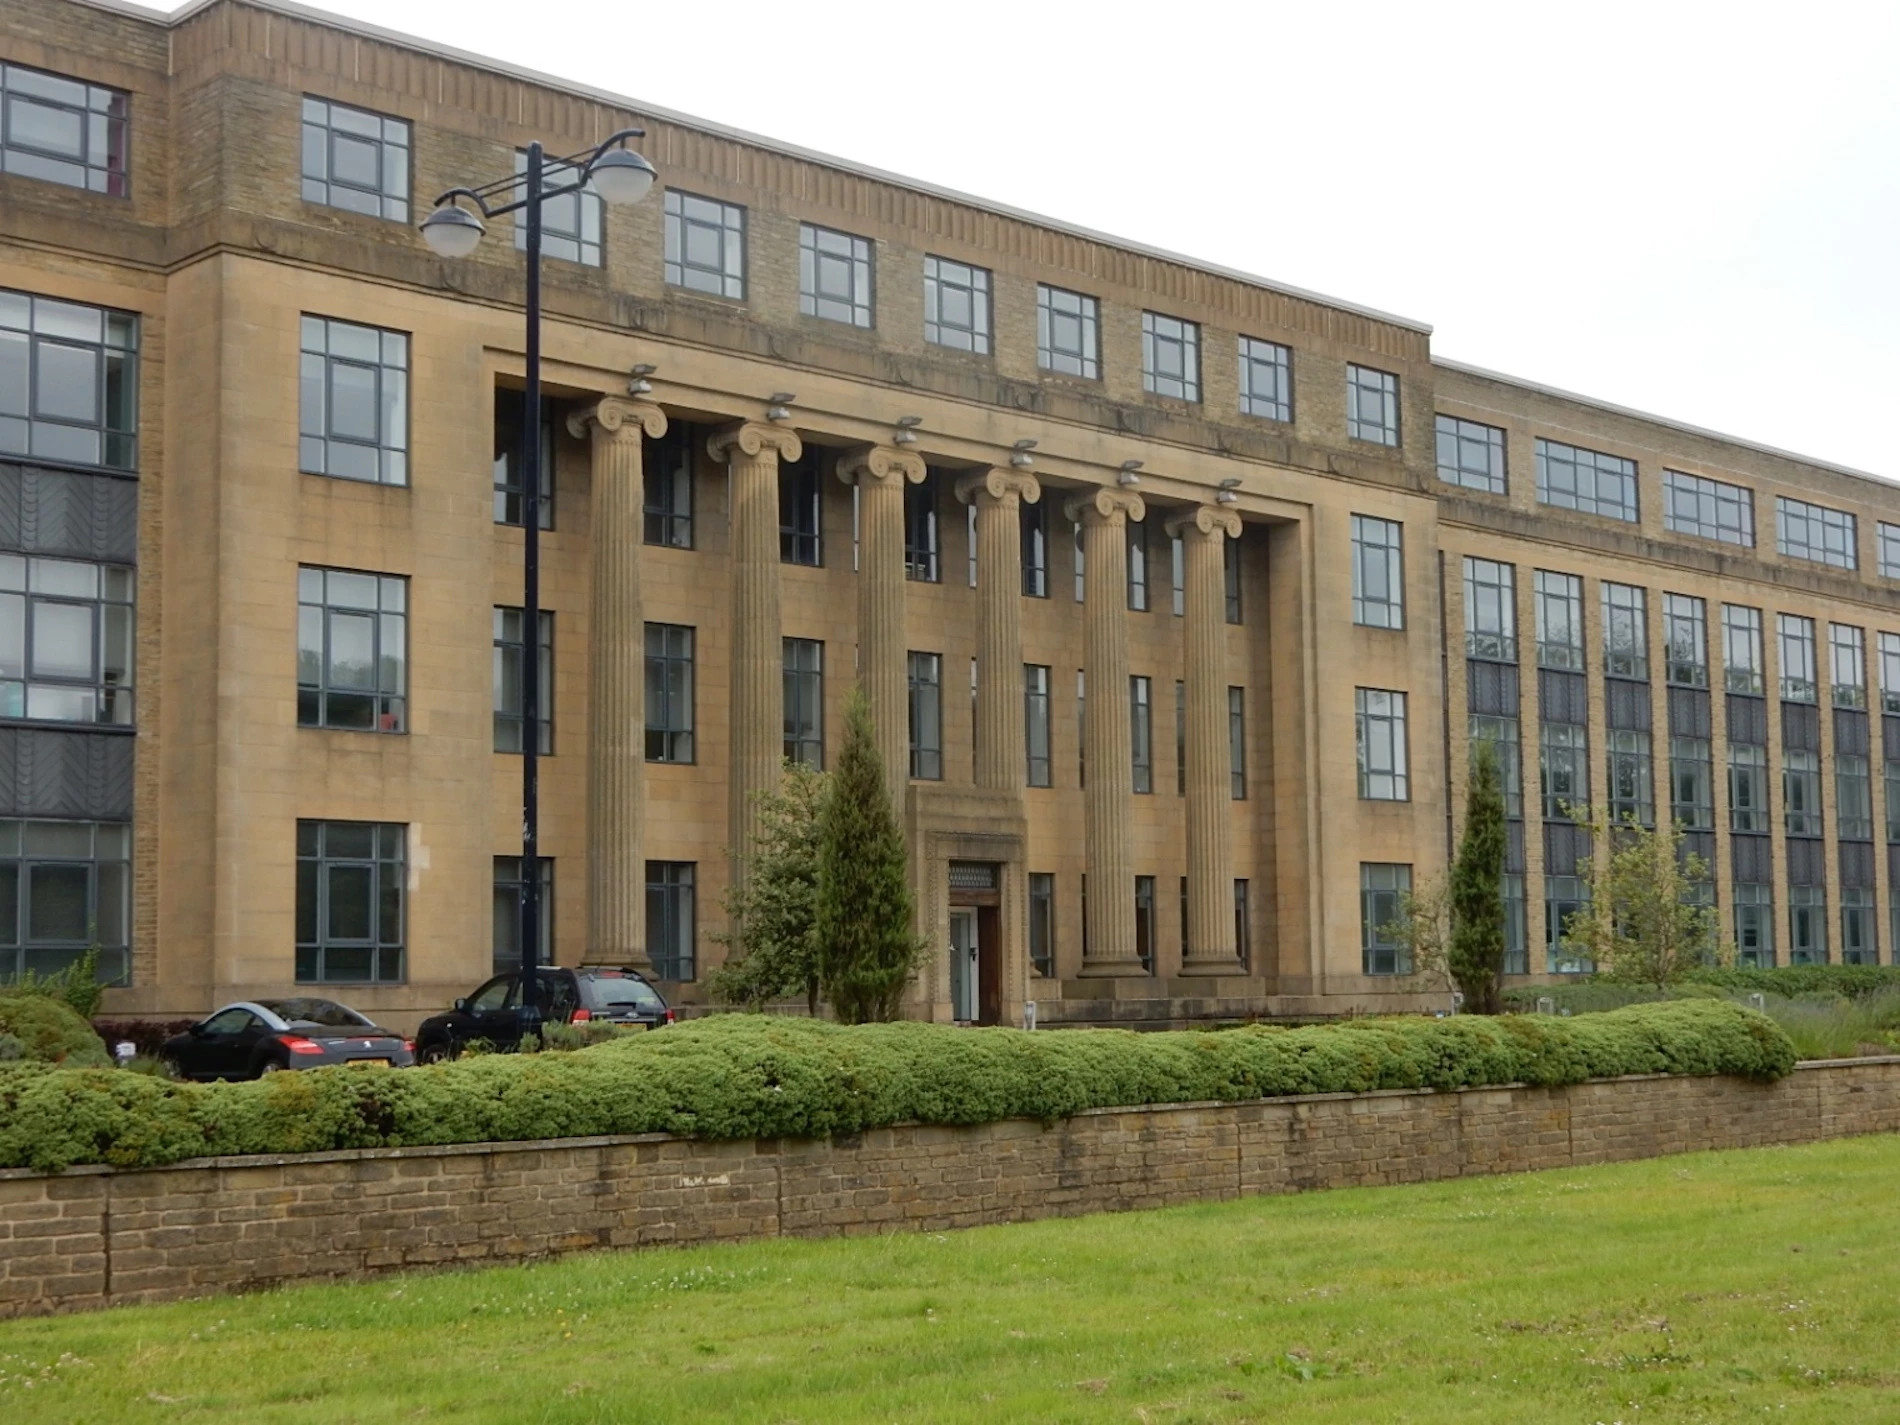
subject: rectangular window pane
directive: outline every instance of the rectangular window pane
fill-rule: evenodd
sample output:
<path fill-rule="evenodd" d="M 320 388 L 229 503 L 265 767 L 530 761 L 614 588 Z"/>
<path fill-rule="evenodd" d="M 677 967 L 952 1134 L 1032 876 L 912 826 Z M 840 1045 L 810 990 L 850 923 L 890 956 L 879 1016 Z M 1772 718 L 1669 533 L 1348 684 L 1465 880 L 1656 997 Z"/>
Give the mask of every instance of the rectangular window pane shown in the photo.
<path fill-rule="evenodd" d="M 1725 685 L 1728 692 L 1757 695 L 1764 693 L 1763 633 L 1760 609 L 1724 604 L 1722 608 L 1724 651 Z"/>
<path fill-rule="evenodd" d="M 1242 336 L 1238 338 L 1240 410 L 1244 413 L 1280 422 L 1291 422 L 1293 418 L 1292 397 L 1292 349 L 1277 343 Z"/>
<path fill-rule="evenodd" d="M 1129 678 L 1131 711 L 1131 743 L 1133 790 L 1140 795 L 1153 792 L 1152 761 L 1152 685 L 1150 677 L 1136 675 Z"/>
<path fill-rule="evenodd" d="M 509 973 L 521 969 L 522 892 L 521 857 L 493 857 L 493 898 L 492 965 L 495 973 Z M 539 858 L 540 877 L 538 927 L 538 963 L 553 964 L 553 916 L 554 906 L 552 858 Z"/>
<path fill-rule="evenodd" d="M 647 761 L 674 763 L 695 762 L 695 684 L 694 680 L 695 630 L 689 626 L 649 623 L 645 625 L 645 659 L 646 696 L 645 755 Z"/>
<path fill-rule="evenodd" d="M 986 269 L 934 256 L 924 257 L 925 339 L 930 343 L 976 354 L 990 353 L 990 272 Z"/>
<path fill-rule="evenodd" d="M 299 570 L 299 723 L 306 726 L 398 733 L 406 731 L 406 579 L 305 566 Z"/>
<path fill-rule="evenodd" d="M 942 657 L 936 653 L 912 652 L 908 656 L 909 700 L 910 776 L 921 780 L 941 780 L 943 776 L 942 690 Z"/>
<path fill-rule="evenodd" d="M 905 547 L 906 577 L 914 581 L 941 582 L 941 526 L 940 513 L 942 481 L 937 470 L 927 469 L 925 478 L 921 483 L 903 485 L 905 517 Z"/>
<path fill-rule="evenodd" d="M 1038 290 L 1038 362 L 1042 370 L 1097 380 L 1100 376 L 1098 303 L 1096 298 L 1039 283 Z"/>
<path fill-rule="evenodd" d="M 816 640 L 785 637 L 783 641 L 784 672 L 783 683 L 784 757 L 820 770 L 824 767 L 823 699 L 823 642 Z"/>
<path fill-rule="evenodd" d="M 1753 493 L 1744 487 L 1672 470 L 1664 470 L 1664 525 L 1671 531 L 1748 548 L 1755 546 Z"/>
<path fill-rule="evenodd" d="M 1354 623 L 1366 626 L 1395 629 L 1404 628 L 1404 585 L 1402 547 L 1402 526 L 1397 522 L 1355 514 L 1351 518 Z"/>
<path fill-rule="evenodd" d="M 1632 460 L 1540 438 L 1535 443 L 1538 499 L 1541 503 L 1634 523 L 1638 520 L 1637 464 Z"/>
<path fill-rule="evenodd" d="M 646 899 L 648 950 L 658 979 L 676 982 L 690 981 L 696 977 L 696 863 L 650 861 L 646 863 Z"/>
<path fill-rule="evenodd" d="M 299 821 L 298 843 L 296 979 L 300 982 L 400 982 L 404 977 L 406 827 L 355 822 Z"/>
<path fill-rule="evenodd" d="M 1192 402 L 1200 400 L 1199 324 L 1151 312 L 1142 314 L 1143 373 L 1144 391 Z"/>
<path fill-rule="evenodd" d="M 1019 502 L 1019 517 L 1023 594 L 1028 597 L 1047 598 L 1049 593 L 1047 498 L 1034 503 Z"/>
<path fill-rule="evenodd" d="M 1411 866 L 1402 864 L 1361 863 L 1362 948 L 1364 972 L 1369 975 L 1401 975 L 1411 973 L 1410 955 L 1406 946 L 1395 938 L 1394 929 L 1402 914 L 1402 897 L 1412 889 Z"/>
<path fill-rule="evenodd" d="M 1466 556 L 1463 563 L 1466 649 L 1468 657 L 1507 663 L 1516 663 L 1514 566 Z"/>
<path fill-rule="evenodd" d="M 1802 616 L 1779 614 L 1777 618 L 1778 641 L 1781 669 L 1781 697 L 1786 701 L 1813 703 L 1817 701 L 1817 682 L 1815 632 L 1813 620 Z"/>
<path fill-rule="evenodd" d="M 1229 750 L 1230 754 L 1230 794 L 1233 800 L 1244 800 L 1247 794 L 1245 718 L 1245 689 L 1241 687 L 1228 687 Z"/>
<path fill-rule="evenodd" d="M 12 64 L 0 64 L 0 172 L 119 197 L 129 196 L 127 157 L 129 97 L 121 91 Z"/>
<path fill-rule="evenodd" d="M 800 224 L 800 309 L 803 314 L 862 328 L 873 326 L 873 269 L 872 244 L 866 239 L 810 224 Z"/>
<path fill-rule="evenodd" d="M 1851 571 L 1858 569 L 1857 520 L 1851 513 L 1778 495 L 1776 503 L 1778 553 Z"/>
<path fill-rule="evenodd" d="M 1054 875 L 1050 873 L 1028 873 L 1029 922 L 1029 952 L 1032 973 L 1049 978 L 1055 974 L 1054 937 Z"/>
<path fill-rule="evenodd" d="M 1663 597 L 1663 617 L 1667 683 L 1688 687 L 1708 687 L 1709 681 L 1706 605 L 1701 598 L 1665 593 Z"/>
<path fill-rule="evenodd" d="M 667 283 L 694 291 L 737 300 L 745 299 L 746 253 L 746 209 L 738 206 L 668 188 L 664 197 L 664 276 Z"/>
<path fill-rule="evenodd" d="M 780 556 L 783 563 L 816 567 L 822 564 L 823 489 L 818 453 L 808 446 L 797 461 L 781 463 L 779 474 Z"/>
<path fill-rule="evenodd" d="M 1401 692 L 1361 688 L 1355 690 L 1359 784 L 1361 799 L 1399 801 L 1409 800 L 1409 785 L 1406 728 L 1406 695 Z"/>
<path fill-rule="evenodd" d="M 602 267 L 603 201 L 590 183 L 582 189 L 546 198 L 542 211 L 542 246 L 545 256 L 592 267 Z M 571 187 L 578 175 L 572 166 L 548 159 L 543 165 L 543 192 Z M 526 223 L 519 213 L 513 222 L 515 249 L 526 250 Z M 527 174 L 527 153 L 517 150 L 515 156 L 515 171 L 518 176 Z"/>
<path fill-rule="evenodd" d="M 1858 627 L 1830 623 L 1829 630 L 1833 706 L 1841 708 L 1862 709 L 1867 705 L 1864 631 Z"/>
<path fill-rule="evenodd" d="M 1396 448 L 1400 442 L 1400 422 L 1398 377 L 1394 374 L 1352 364 L 1347 365 L 1347 427 L 1349 437 Z"/>
<path fill-rule="evenodd" d="M 1505 494 L 1507 490 L 1505 433 L 1501 428 L 1440 414 L 1436 418 L 1436 464 L 1439 478 L 1447 483 L 1492 494 Z"/>
<path fill-rule="evenodd" d="M 306 473 L 395 485 L 407 484 L 408 417 L 407 413 L 408 339 L 405 334 L 309 315 L 302 318 L 301 439 L 300 468 Z"/>
<path fill-rule="evenodd" d="M 302 194 L 305 200 L 353 212 L 405 223 L 410 219 L 410 164 L 411 134 L 409 122 L 306 95 L 302 107 Z"/>
<path fill-rule="evenodd" d="M 1642 588 L 1604 581 L 1601 587 L 1602 612 L 1604 624 L 1604 663 L 1606 676 L 1643 681 L 1648 679 L 1646 591 Z"/>
<path fill-rule="evenodd" d="M 0 455 L 129 471 L 137 470 L 137 355 L 139 319 L 132 315 L 0 289 Z"/>
<path fill-rule="evenodd" d="M 1024 665 L 1026 773 L 1027 785 L 1031 787 L 1048 787 L 1052 785 L 1052 771 L 1050 721 L 1050 669 L 1042 665 Z"/>

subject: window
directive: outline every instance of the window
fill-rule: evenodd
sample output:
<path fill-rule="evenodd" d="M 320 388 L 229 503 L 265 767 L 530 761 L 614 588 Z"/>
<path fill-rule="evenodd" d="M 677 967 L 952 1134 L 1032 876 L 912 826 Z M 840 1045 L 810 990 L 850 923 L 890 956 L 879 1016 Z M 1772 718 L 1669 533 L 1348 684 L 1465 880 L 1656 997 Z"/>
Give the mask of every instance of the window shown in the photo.
<path fill-rule="evenodd" d="M 517 973 L 522 966 L 521 945 L 523 880 L 521 870 L 524 859 L 518 855 L 493 857 L 493 900 L 492 967 L 495 974 Z M 553 964 L 553 914 L 554 906 L 552 858 L 541 857 L 537 859 L 539 869 L 538 926 L 538 964 Z"/>
<path fill-rule="evenodd" d="M 929 255 L 924 258 L 925 340 L 930 343 L 977 354 L 989 354 L 991 347 L 991 274 L 987 269 Z"/>
<path fill-rule="evenodd" d="M 1769 817 L 1767 749 L 1759 744 L 1734 743 L 1729 749 L 1730 828 L 1732 832 L 1766 834 L 1771 830 Z"/>
<path fill-rule="evenodd" d="M 1179 534 L 1170 537 L 1170 550 L 1172 597 L 1172 613 L 1174 617 L 1183 617 L 1185 612 L 1185 555 L 1184 542 Z"/>
<path fill-rule="evenodd" d="M 1519 719 L 1515 717 L 1494 716 L 1472 714 L 1469 719 L 1468 737 L 1471 744 L 1489 740 L 1496 751 L 1500 781 L 1507 818 L 1515 819 L 1523 817 L 1523 799 Z"/>
<path fill-rule="evenodd" d="M 1635 461 L 1539 438 L 1535 444 L 1537 491 L 1540 503 L 1635 523 L 1638 519 L 1637 467 Z"/>
<path fill-rule="evenodd" d="M 823 724 L 823 643 L 817 640 L 786 637 L 783 641 L 783 682 L 784 758 L 820 770 L 824 767 Z"/>
<path fill-rule="evenodd" d="M 1871 888 L 1843 887 L 1841 893 L 1842 964 L 1879 964 L 1875 925 L 1874 892 Z"/>
<path fill-rule="evenodd" d="M 1664 525 L 1671 531 L 1750 548 L 1755 546 L 1753 493 L 1744 487 L 1672 470 L 1664 470 Z"/>
<path fill-rule="evenodd" d="M 1889 844 L 1900 844 L 1900 758 L 1885 761 L 1884 769 L 1886 820 L 1887 824 L 1886 837 Z M 1900 940 L 1896 940 L 1896 946 L 1900 946 Z M 1900 891 L 1900 884 L 1895 888 Z"/>
<path fill-rule="evenodd" d="M 1100 377 L 1098 304 L 1096 298 L 1039 283 L 1038 289 L 1038 360 L 1042 370 L 1096 380 Z"/>
<path fill-rule="evenodd" d="M 1703 600 L 1696 597 L 1665 593 L 1663 597 L 1663 624 L 1666 664 L 1666 680 L 1669 684 L 1690 687 L 1707 687 L 1709 683 L 1707 644 L 1706 606 Z"/>
<path fill-rule="evenodd" d="M 521 526 L 526 474 L 522 468 L 525 400 L 525 392 L 510 388 L 497 388 L 494 394 L 493 419 L 494 446 L 493 473 L 494 523 Z M 553 403 L 544 397 L 541 410 L 538 485 L 541 529 L 551 529 L 555 486 L 555 419 Z"/>
<path fill-rule="evenodd" d="M 867 239 L 809 224 L 800 224 L 800 310 L 804 314 L 861 328 L 873 326 L 873 288 L 872 245 Z"/>
<path fill-rule="evenodd" d="M 1647 827 L 1655 824 L 1652 788 L 1652 754 L 1649 733 L 1640 731 L 1612 729 L 1608 731 L 1609 817 L 1615 823 L 1631 821 Z"/>
<path fill-rule="evenodd" d="M 1048 666 L 1025 664 L 1024 669 L 1026 776 L 1027 785 L 1033 787 L 1048 787 L 1052 785 L 1050 706 L 1050 670 Z"/>
<path fill-rule="evenodd" d="M 1881 664 L 1880 684 L 1881 688 L 1881 710 L 1888 714 L 1900 713 L 1900 635 L 1883 632 L 1877 637 Z"/>
<path fill-rule="evenodd" d="M 1900 578 L 1900 526 L 1877 520 L 1876 534 L 1877 570 L 1883 578 Z"/>
<path fill-rule="evenodd" d="M 131 725 L 134 720 L 133 685 L 135 571 L 126 567 L 0 553 L 0 717 L 48 721 Z"/>
<path fill-rule="evenodd" d="M 1825 888 L 1818 886 L 1790 886 L 1789 893 L 1790 964 L 1824 964 L 1828 962 Z"/>
<path fill-rule="evenodd" d="M 128 196 L 128 97 L 124 92 L 10 64 L 0 64 L 0 166 L 6 173 L 63 184 L 113 196 Z"/>
<path fill-rule="evenodd" d="M 305 566 L 298 570 L 298 719 L 301 726 L 401 732 L 405 727 L 406 661 L 406 578 Z"/>
<path fill-rule="evenodd" d="M 1362 952 L 1364 972 L 1368 975 L 1399 975 L 1411 973 L 1409 950 L 1394 936 L 1394 928 L 1403 916 L 1402 899 L 1412 888 L 1410 864 L 1361 863 Z"/>
<path fill-rule="evenodd" d="M 1019 502 L 1020 557 L 1022 573 L 1022 592 L 1026 597 L 1047 598 L 1049 594 L 1047 503 L 1040 501 L 1034 504 Z"/>
<path fill-rule="evenodd" d="M 306 473 L 395 485 L 406 485 L 408 338 L 404 334 L 307 315 L 301 321 L 300 432 L 300 469 Z"/>
<path fill-rule="evenodd" d="M 1353 552 L 1353 614 L 1355 624 L 1397 630 L 1404 627 L 1404 589 L 1401 523 L 1357 514 L 1350 517 Z"/>
<path fill-rule="evenodd" d="M 1138 875 L 1135 879 L 1135 925 L 1137 957 L 1145 973 L 1154 974 L 1154 949 L 1156 941 L 1156 896 L 1155 877 Z"/>
<path fill-rule="evenodd" d="M 687 422 L 670 422 L 666 435 L 657 440 L 643 438 L 643 541 L 649 545 L 685 549 L 694 547 L 694 447 L 699 429 Z"/>
<path fill-rule="evenodd" d="M 1401 692 L 1360 688 L 1355 691 L 1358 762 L 1358 790 L 1361 800 L 1409 801 L 1406 724 L 1406 695 Z"/>
<path fill-rule="evenodd" d="M 695 631 L 693 627 L 650 622 L 645 625 L 645 757 L 647 761 L 684 764 L 695 762 Z"/>
<path fill-rule="evenodd" d="M 1241 335 L 1238 340 L 1240 410 L 1244 413 L 1282 422 L 1292 422 L 1292 355 L 1290 347 Z"/>
<path fill-rule="evenodd" d="M 1711 747 L 1707 738 L 1673 737 L 1669 740 L 1670 760 L 1671 811 L 1674 824 L 1687 830 L 1714 830 Z"/>
<path fill-rule="evenodd" d="M 940 582 L 941 527 L 939 509 L 939 482 L 936 471 L 927 471 L 924 481 L 914 484 L 907 482 L 903 485 L 904 501 L 906 577 L 912 581 Z"/>
<path fill-rule="evenodd" d="M 743 301 L 746 295 L 746 208 L 668 188 L 664 196 L 664 276 L 666 283 L 702 293 Z"/>
<path fill-rule="evenodd" d="M 1228 720 L 1230 763 L 1230 795 L 1233 800 L 1246 800 L 1247 794 L 1245 727 L 1245 691 L 1244 687 L 1230 686 L 1228 690 Z"/>
<path fill-rule="evenodd" d="M 99 979 L 106 984 L 126 983 L 129 975 L 129 930 L 131 910 L 130 826 L 74 821 L 28 821 L 0 819 L 0 981 L 16 980 L 24 973 L 51 975 L 67 969 L 91 947 L 99 948 Z"/>
<path fill-rule="evenodd" d="M 783 563 L 815 567 L 822 565 L 822 530 L 823 494 L 819 460 L 815 451 L 808 447 L 798 460 L 781 464 L 779 472 L 779 494 L 781 559 Z"/>
<path fill-rule="evenodd" d="M 1076 717 L 1078 764 L 1078 786 L 1086 786 L 1086 671 L 1078 668 L 1076 680 Z"/>
<path fill-rule="evenodd" d="M 1591 961 L 1575 952 L 1564 940 L 1570 918 L 1589 904 L 1588 884 L 1581 877 L 1546 875 L 1545 880 L 1545 898 L 1548 972 L 1558 974 L 1588 973 L 1594 968 Z"/>
<path fill-rule="evenodd" d="M 1225 604 L 1225 621 L 1231 625 L 1239 625 L 1243 622 L 1242 581 L 1239 537 L 1222 539 Z"/>
<path fill-rule="evenodd" d="M 1837 753 L 1835 759 L 1838 838 L 1844 841 L 1871 841 L 1873 837 L 1873 820 L 1870 763 L 1865 755 Z"/>
<path fill-rule="evenodd" d="M 1864 631 L 1858 627 L 1831 623 L 1829 627 L 1832 671 L 1832 704 L 1839 708 L 1865 708 L 1867 704 Z"/>
<path fill-rule="evenodd" d="M 1581 672 L 1585 665 L 1582 581 L 1578 576 L 1538 569 L 1534 574 L 1534 605 L 1537 646 L 1537 661 L 1540 666 Z"/>
<path fill-rule="evenodd" d="M 1199 326 L 1195 323 L 1145 311 L 1142 316 L 1143 384 L 1147 392 L 1193 402 L 1200 400 L 1199 361 Z"/>
<path fill-rule="evenodd" d="M 1243 966 L 1251 967 L 1250 899 L 1249 882 L 1245 879 L 1235 879 L 1234 884 L 1234 902 L 1237 958 Z"/>
<path fill-rule="evenodd" d="M 1348 363 L 1347 369 L 1347 426 L 1349 437 L 1396 448 L 1400 442 L 1399 392 L 1397 375 Z"/>
<path fill-rule="evenodd" d="M 1818 837 L 1823 835 L 1818 754 L 1812 751 L 1784 748 L 1782 754 L 1786 833 L 1791 836 Z"/>
<path fill-rule="evenodd" d="M 1780 613 L 1777 617 L 1781 673 L 1781 697 L 1788 701 L 1812 703 L 1817 701 L 1815 631 L 1813 619 Z"/>
<path fill-rule="evenodd" d="M 1028 873 L 1028 932 L 1030 964 L 1033 974 L 1052 978 L 1055 972 L 1054 901 L 1054 875 L 1050 873 Z"/>
<path fill-rule="evenodd" d="M 1773 903 L 1772 885 L 1738 882 L 1732 887 L 1733 917 L 1738 967 L 1769 968 L 1775 965 Z"/>
<path fill-rule="evenodd" d="M 404 979 L 406 826 L 348 821 L 297 821 L 297 873 L 295 976 L 296 982 L 399 983 Z"/>
<path fill-rule="evenodd" d="M 302 109 L 302 194 L 306 201 L 406 223 L 410 215 L 410 123 L 306 95 Z"/>
<path fill-rule="evenodd" d="M 1777 548 L 1782 555 L 1816 562 L 1847 570 L 1858 569 L 1857 520 L 1850 513 L 1781 496 L 1777 498 Z"/>
<path fill-rule="evenodd" d="M 1127 606 L 1131 611 L 1144 612 L 1150 608 L 1149 591 L 1147 525 L 1145 520 L 1127 519 L 1124 523 L 1126 550 L 1127 590 Z"/>
<path fill-rule="evenodd" d="M 684 983 L 696 977 L 696 863 L 659 861 L 646 862 L 646 911 L 648 951 L 657 979 Z"/>
<path fill-rule="evenodd" d="M 1177 795 L 1186 796 L 1186 686 L 1184 681 L 1175 680 L 1175 714 L 1177 781 Z"/>
<path fill-rule="evenodd" d="M 941 780 L 943 776 L 941 660 L 940 654 L 914 651 L 908 654 L 909 740 L 909 776 L 923 780 Z"/>
<path fill-rule="evenodd" d="M 1074 601 L 1080 603 L 1085 601 L 1086 591 L 1086 559 L 1083 526 L 1078 520 L 1073 526 L 1073 585 Z"/>
<path fill-rule="evenodd" d="M 592 267 L 602 267 L 603 201 L 590 183 L 580 190 L 545 198 L 542 209 L 542 246 L 545 256 Z M 550 160 L 543 163 L 542 190 L 573 184 L 578 172 L 570 165 Z M 515 249 L 526 250 L 526 215 L 517 215 L 514 224 Z M 516 151 L 515 172 L 518 177 L 527 174 L 527 153 Z"/>
<path fill-rule="evenodd" d="M 1505 913 L 1505 946 L 1502 973 L 1521 975 L 1529 973 L 1527 942 L 1527 921 L 1524 876 L 1520 874 L 1507 874 L 1502 877 L 1501 895 Z"/>
<path fill-rule="evenodd" d="M 1467 652 L 1470 657 L 1514 663 L 1518 657 L 1515 634 L 1514 566 L 1466 556 L 1463 562 L 1464 606 Z"/>
<path fill-rule="evenodd" d="M 1130 725 L 1133 791 L 1139 794 L 1153 793 L 1151 680 L 1148 676 L 1130 676 L 1131 721 Z"/>
<path fill-rule="evenodd" d="M 1722 610 L 1726 690 L 1735 693 L 1761 695 L 1764 690 L 1763 635 L 1760 609 L 1724 604 Z"/>
<path fill-rule="evenodd" d="M 1643 681 L 1648 679 L 1646 609 L 1646 593 L 1642 588 L 1605 581 L 1601 586 L 1604 627 L 1604 655 L 1606 676 Z"/>
<path fill-rule="evenodd" d="M 523 674 L 525 659 L 523 609 L 498 606 L 493 609 L 493 633 L 494 751 L 515 754 L 522 751 L 524 721 Z M 553 688 L 554 682 L 553 613 L 541 609 L 539 616 L 536 719 L 538 728 L 537 751 L 542 755 L 552 755 Z"/>
<path fill-rule="evenodd" d="M 1589 801 L 1588 770 L 1588 730 L 1583 724 L 1543 722 L 1539 725 L 1540 751 L 1540 778 L 1544 820 L 1559 822 L 1569 821 L 1569 809 L 1585 810 Z"/>
<path fill-rule="evenodd" d="M 128 471 L 138 469 L 137 414 L 138 319 L 135 315 L 0 289 L 0 454 Z"/>
<path fill-rule="evenodd" d="M 1443 482 L 1482 492 L 1503 495 L 1507 491 L 1505 431 L 1492 426 L 1440 414 L 1436 418 L 1436 460 L 1438 476 Z"/>

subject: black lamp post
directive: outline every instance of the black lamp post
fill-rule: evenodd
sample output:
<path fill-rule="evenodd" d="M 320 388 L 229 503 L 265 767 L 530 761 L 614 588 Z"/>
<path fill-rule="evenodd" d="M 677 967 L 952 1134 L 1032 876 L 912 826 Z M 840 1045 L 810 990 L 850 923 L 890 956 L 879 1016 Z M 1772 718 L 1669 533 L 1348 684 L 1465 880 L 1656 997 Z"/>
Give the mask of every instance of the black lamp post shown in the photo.
<path fill-rule="evenodd" d="M 472 255 L 486 230 L 482 219 L 520 212 L 525 226 L 526 274 L 525 393 L 521 461 L 524 556 L 522 691 L 523 748 L 520 1017 L 523 1034 L 538 1033 L 539 1007 L 535 992 L 542 913 L 538 850 L 539 630 L 539 515 L 540 507 L 541 311 L 540 274 L 544 201 L 579 192 L 590 183 L 604 202 L 616 205 L 637 203 L 649 193 L 657 173 L 641 154 L 619 145 L 645 134 L 639 127 L 620 130 L 594 148 L 552 161 L 565 180 L 550 187 L 544 184 L 545 152 L 539 141 L 529 144 L 524 171 L 475 188 L 452 188 L 438 197 L 436 209 L 419 226 L 431 250 L 447 259 Z M 481 216 L 460 205 L 466 199 Z"/>

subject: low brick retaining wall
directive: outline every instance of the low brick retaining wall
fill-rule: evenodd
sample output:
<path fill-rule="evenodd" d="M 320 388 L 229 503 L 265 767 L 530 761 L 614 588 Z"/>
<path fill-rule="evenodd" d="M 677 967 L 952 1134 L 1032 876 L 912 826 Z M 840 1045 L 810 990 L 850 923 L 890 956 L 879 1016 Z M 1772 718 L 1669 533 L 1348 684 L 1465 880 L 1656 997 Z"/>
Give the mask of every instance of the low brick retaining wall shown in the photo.
<path fill-rule="evenodd" d="M 577 1250 L 792 1235 L 817 1236 L 939 1229 L 1342 1186 L 1387 1184 L 1645 1158 L 1696 1150 L 1797 1143 L 1900 1129 L 1900 1057 L 1805 1064 L 1774 1085 L 1724 1078 L 1636 1077 L 1566 1087 L 1384 1092 L 1092 1111 L 1050 1125 L 1018 1120 L 968 1127 L 901 1126 L 843 1139 L 701 1142 L 660 1135 L 203 1160 L 152 1170 L 75 1169 L 56 1175 L 0 1171 L 0 1316 L 159 1300 L 431 1264 L 514 1260 Z"/>

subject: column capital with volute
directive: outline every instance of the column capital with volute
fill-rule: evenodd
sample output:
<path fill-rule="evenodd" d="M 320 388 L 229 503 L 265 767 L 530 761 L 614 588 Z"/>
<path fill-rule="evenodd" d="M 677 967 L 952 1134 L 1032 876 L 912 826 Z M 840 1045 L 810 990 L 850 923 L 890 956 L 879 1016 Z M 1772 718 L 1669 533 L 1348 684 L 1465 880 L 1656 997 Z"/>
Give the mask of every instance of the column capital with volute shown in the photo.
<path fill-rule="evenodd" d="M 1211 536 L 1218 532 L 1228 538 L 1239 538 L 1243 522 L 1236 512 L 1209 505 L 1200 505 L 1183 511 L 1167 520 L 1163 528 L 1170 537 Z"/>
<path fill-rule="evenodd" d="M 570 413 L 566 422 L 569 433 L 578 438 L 586 438 L 592 429 L 633 438 L 643 435 L 657 439 L 666 433 L 669 423 L 665 412 L 654 403 L 630 401 L 618 396 L 604 396 L 592 405 Z"/>
<path fill-rule="evenodd" d="M 709 436 L 706 448 L 714 461 L 723 463 L 735 457 L 755 459 L 771 449 L 781 461 L 797 461 L 803 453 L 803 444 L 796 431 L 784 426 L 745 420 L 719 429 Z"/>
<path fill-rule="evenodd" d="M 1064 503 L 1064 514 L 1073 522 L 1085 525 L 1121 525 L 1131 520 L 1139 522 L 1146 516 L 1145 502 L 1140 495 L 1117 488 L 1097 487 L 1091 491 L 1072 497 Z"/>
<path fill-rule="evenodd" d="M 956 498 L 962 503 L 971 505 L 983 497 L 1000 503 L 1013 499 L 1029 504 L 1036 504 L 1041 498 L 1041 484 L 1036 476 L 1025 471 L 993 467 L 967 472 L 959 477 L 954 488 Z"/>
<path fill-rule="evenodd" d="M 899 484 L 922 484 L 927 474 L 925 462 L 920 455 L 886 446 L 872 445 L 841 456 L 836 465 L 836 475 L 846 484 L 893 479 Z"/>

